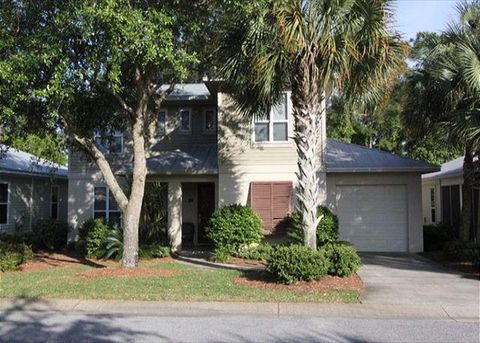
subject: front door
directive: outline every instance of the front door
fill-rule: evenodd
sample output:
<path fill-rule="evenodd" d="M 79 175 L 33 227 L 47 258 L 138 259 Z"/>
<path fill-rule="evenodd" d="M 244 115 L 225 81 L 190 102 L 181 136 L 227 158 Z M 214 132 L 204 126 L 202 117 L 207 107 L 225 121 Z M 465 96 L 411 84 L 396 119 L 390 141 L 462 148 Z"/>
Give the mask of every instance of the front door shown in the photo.
<path fill-rule="evenodd" d="M 198 229 L 197 234 L 199 244 L 211 244 L 211 242 L 206 236 L 206 228 L 208 224 L 208 221 L 215 209 L 215 183 L 199 183 L 198 186 Z"/>

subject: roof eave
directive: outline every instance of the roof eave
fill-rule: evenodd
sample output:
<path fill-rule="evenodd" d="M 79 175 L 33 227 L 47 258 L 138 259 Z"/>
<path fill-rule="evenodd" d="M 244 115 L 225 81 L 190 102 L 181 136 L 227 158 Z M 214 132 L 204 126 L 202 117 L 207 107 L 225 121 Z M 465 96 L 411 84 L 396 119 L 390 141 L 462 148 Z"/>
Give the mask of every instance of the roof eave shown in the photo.
<path fill-rule="evenodd" d="M 404 172 L 413 173 L 422 173 L 420 174 L 435 172 L 440 169 L 437 167 L 396 167 L 392 168 L 386 167 L 378 167 L 360 168 L 362 167 L 352 168 L 347 167 L 339 168 L 328 168 L 327 166 L 326 172 L 329 173 L 406 173 Z"/>

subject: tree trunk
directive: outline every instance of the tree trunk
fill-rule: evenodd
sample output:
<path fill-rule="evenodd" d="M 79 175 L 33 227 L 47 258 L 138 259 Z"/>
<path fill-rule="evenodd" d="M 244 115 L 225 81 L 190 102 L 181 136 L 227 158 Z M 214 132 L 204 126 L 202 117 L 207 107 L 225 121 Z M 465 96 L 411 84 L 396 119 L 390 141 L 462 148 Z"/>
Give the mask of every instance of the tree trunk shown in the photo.
<path fill-rule="evenodd" d="M 305 245 L 313 249 L 317 248 L 316 235 L 316 229 L 321 218 L 317 218 L 317 209 L 320 205 L 319 189 L 320 189 L 318 173 L 323 164 L 322 157 L 321 137 L 322 133 L 321 121 L 324 110 L 321 104 L 324 92 L 318 87 L 320 74 L 315 62 L 316 47 L 312 46 L 304 50 L 295 61 L 292 79 L 292 93 L 293 113 L 295 120 L 295 140 L 298 157 L 298 170 L 297 174 L 298 182 L 296 193 L 297 198 L 296 205 L 297 209 L 302 215 L 302 221 L 305 237 Z"/>
<path fill-rule="evenodd" d="M 464 179 L 462 189 L 462 204 L 461 223 L 460 227 L 459 238 L 466 241 L 470 239 L 471 218 L 472 214 L 472 192 L 473 186 L 475 179 L 475 169 L 473 156 L 474 154 L 473 147 L 467 143 L 466 151 L 463 164 L 463 169 Z"/>

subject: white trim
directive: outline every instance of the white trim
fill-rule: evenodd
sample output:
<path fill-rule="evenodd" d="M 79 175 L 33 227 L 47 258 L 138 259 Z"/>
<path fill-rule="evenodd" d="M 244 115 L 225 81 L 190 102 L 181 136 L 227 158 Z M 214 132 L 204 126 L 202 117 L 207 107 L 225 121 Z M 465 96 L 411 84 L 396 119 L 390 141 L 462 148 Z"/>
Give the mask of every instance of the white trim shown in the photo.
<path fill-rule="evenodd" d="M 290 96 L 291 92 L 287 91 L 288 92 L 282 92 L 282 94 L 285 98 L 285 102 L 286 118 L 288 119 L 282 120 L 273 120 L 274 107 L 271 108 L 270 112 L 267 117 L 257 119 L 253 118 L 251 123 L 252 127 L 251 134 L 252 143 L 256 145 L 284 145 L 290 143 L 289 134 L 291 111 L 291 105 Z M 261 123 L 268 124 L 269 132 L 269 136 L 268 140 L 262 141 L 256 141 L 255 132 L 255 123 Z M 286 130 L 286 140 L 278 141 L 274 141 L 274 123 L 282 123 L 287 125 Z"/>
<path fill-rule="evenodd" d="M 58 185 L 51 185 L 50 190 L 50 218 L 53 219 L 59 220 L 59 196 L 60 192 L 59 187 Z M 57 207 L 56 216 L 55 218 L 53 216 L 53 206 L 55 203 Z M 53 199 L 53 189 L 56 188 L 56 201 L 54 204 Z"/>
<path fill-rule="evenodd" d="M 124 135 L 122 132 L 118 132 L 116 131 L 110 136 L 113 137 L 120 137 L 120 151 L 111 153 L 109 147 L 104 147 L 105 149 L 105 154 L 122 154 L 124 151 Z M 101 134 L 95 133 L 94 138 L 94 144 L 96 144 L 96 140 L 99 136 L 100 138 L 103 136 L 99 135 Z"/>
<path fill-rule="evenodd" d="M 120 224 L 121 222 L 122 213 L 119 207 L 117 210 L 111 210 L 110 207 L 110 191 L 109 187 L 105 186 L 94 186 L 93 193 L 93 202 L 92 207 L 93 219 L 95 219 L 95 213 L 105 213 L 105 221 L 108 223 L 110 219 L 110 212 L 115 213 L 120 213 Z M 104 188 L 106 192 L 105 191 L 106 197 L 106 201 L 105 210 L 95 210 L 95 192 L 96 188 Z"/>
<path fill-rule="evenodd" d="M 1 181 L 0 184 L 6 184 L 7 186 L 7 201 L 5 204 L 4 202 L 0 203 L 2 205 L 7 205 L 6 222 L 7 223 L 0 223 L 0 228 L 3 227 L 10 225 L 10 216 L 11 198 L 11 183 L 9 182 L 5 182 Z"/>
<path fill-rule="evenodd" d="M 167 123 L 168 109 L 166 108 L 160 108 L 157 113 L 157 119 L 156 117 L 157 123 L 157 133 L 160 135 L 165 135 L 166 133 Z M 164 123 L 163 131 L 158 124 L 159 122 L 159 116 L 161 112 L 164 112 L 165 114 L 164 121 L 163 125 Z"/>
<path fill-rule="evenodd" d="M 203 117 L 202 128 L 203 134 L 215 134 L 217 131 L 218 120 L 217 117 L 217 109 L 213 107 L 208 107 L 210 108 L 203 108 Z M 213 111 L 214 127 L 213 129 L 207 129 L 206 126 L 207 122 L 206 113 L 208 111 Z"/>
<path fill-rule="evenodd" d="M 191 134 L 192 130 L 192 109 L 190 108 L 180 108 L 178 109 L 179 123 L 179 133 L 184 134 Z M 188 112 L 189 114 L 189 129 L 187 130 L 183 130 L 182 127 L 182 112 Z"/>

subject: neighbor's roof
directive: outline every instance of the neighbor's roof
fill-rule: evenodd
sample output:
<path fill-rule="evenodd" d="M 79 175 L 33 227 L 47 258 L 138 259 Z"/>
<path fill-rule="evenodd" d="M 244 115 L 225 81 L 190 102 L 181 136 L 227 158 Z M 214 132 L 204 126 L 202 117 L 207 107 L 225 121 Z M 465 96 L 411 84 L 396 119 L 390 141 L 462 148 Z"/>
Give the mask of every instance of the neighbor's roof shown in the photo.
<path fill-rule="evenodd" d="M 66 178 L 67 176 L 67 167 L 62 165 L 57 164 L 47 160 L 39 158 L 33 155 L 4 145 L 0 145 L 0 173 L 18 174 L 22 174 L 40 176 L 52 176 Z"/>
<path fill-rule="evenodd" d="M 180 149 L 159 152 L 156 156 L 150 157 L 147 161 L 147 168 L 149 173 L 154 174 L 218 174 L 218 150 L 217 145 L 211 145 L 201 145 L 191 146 Z"/>
<path fill-rule="evenodd" d="M 204 83 L 188 83 L 184 84 L 179 84 L 175 85 L 174 91 L 167 97 L 167 100 L 208 100 L 211 95 L 207 87 Z M 168 89 L 169 85 L 162 85 L 159 91 L 162 92 Z"/>
<path fill-rule="evenodd" d="M 439 170 L 439 167 L 425 162 L 404 157 L 377 149 L 373 149 L 358 145 L 341 142 L 328 138 L 326 152 L 326 168 L 327 172 L 415 172 L 426 173 Z"/>
<path fill-rule="evenodd" d="M 441 165 L 441 170 L 437 172 L 426 174 L 422 176 L 422 180 L 434 180 L 444 178 L 463 176 L 463 162 L 464 158 L 463 156 L 447 162 Z"/>

